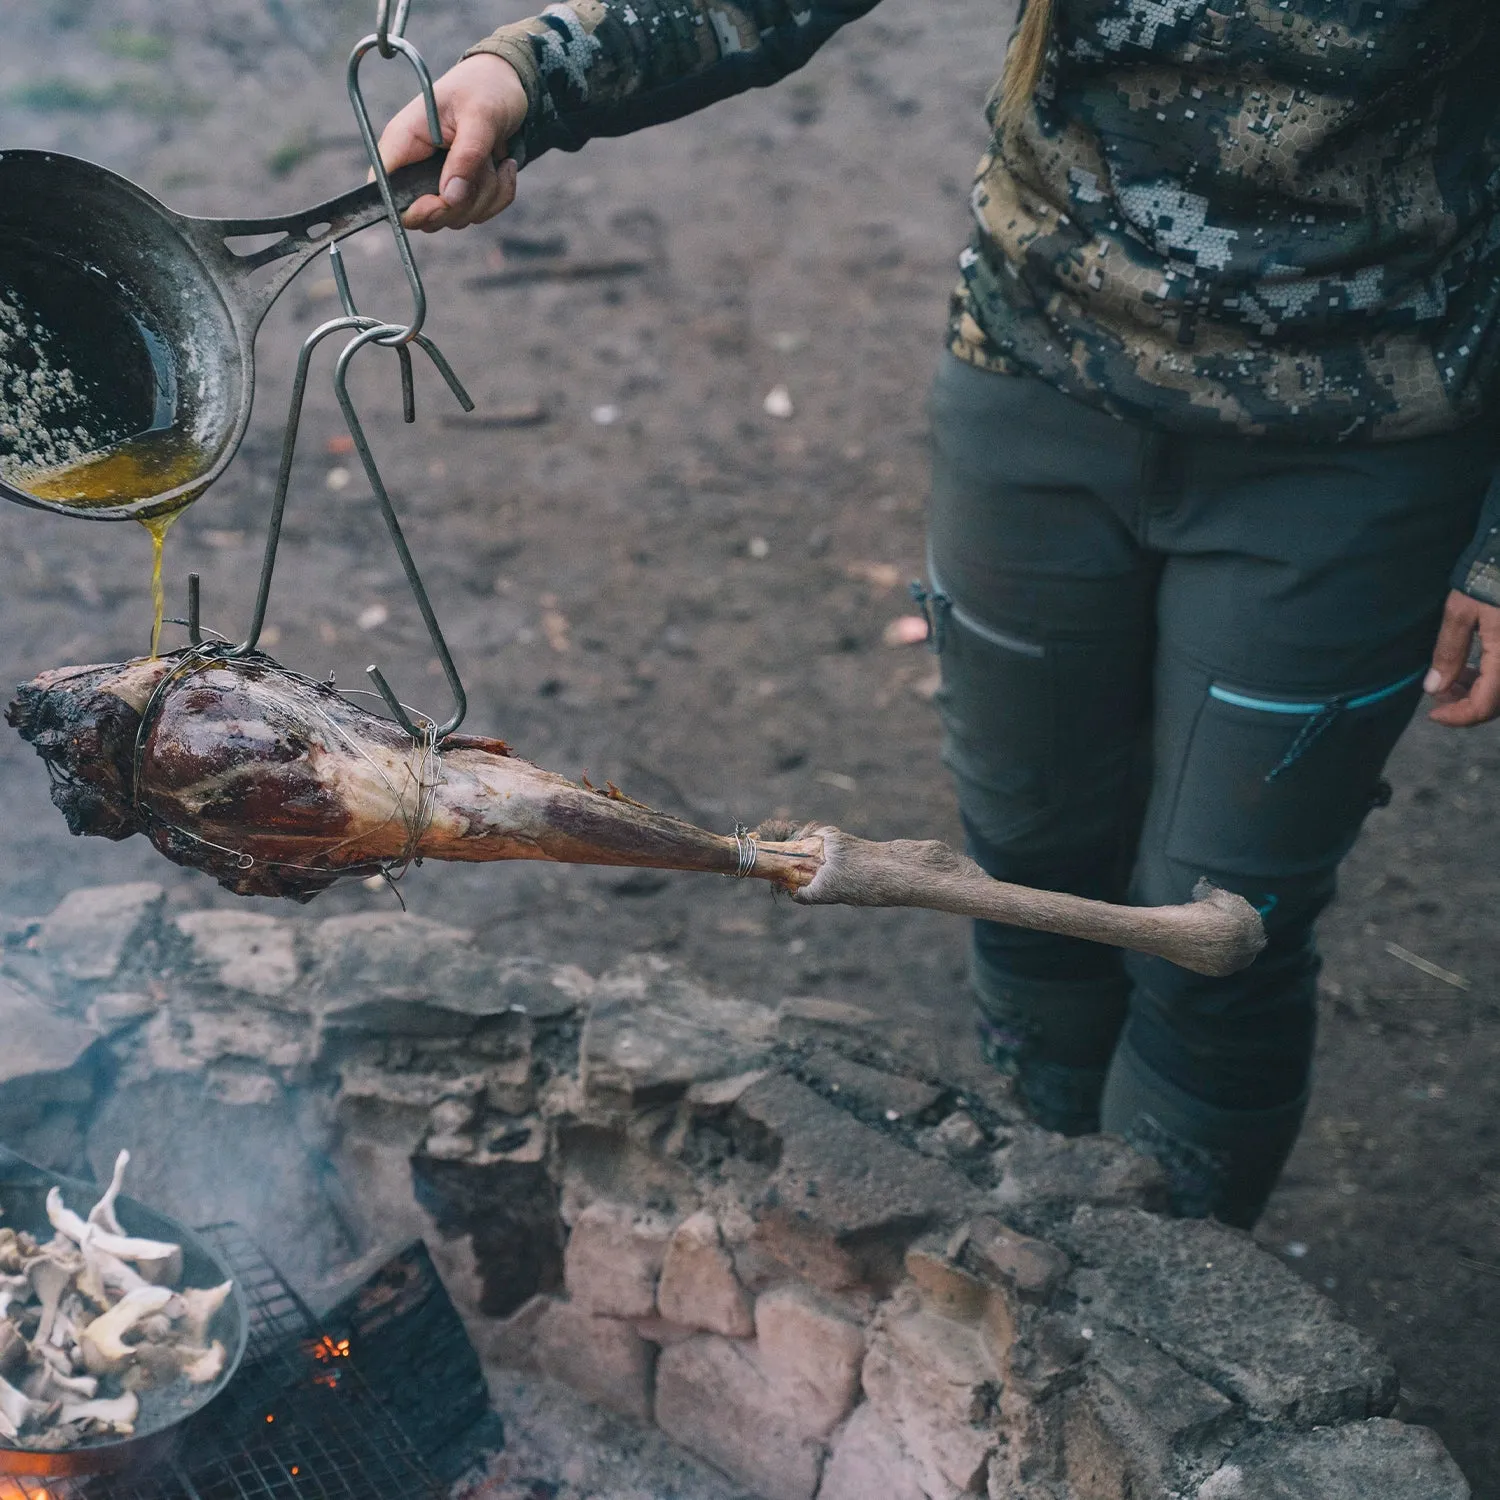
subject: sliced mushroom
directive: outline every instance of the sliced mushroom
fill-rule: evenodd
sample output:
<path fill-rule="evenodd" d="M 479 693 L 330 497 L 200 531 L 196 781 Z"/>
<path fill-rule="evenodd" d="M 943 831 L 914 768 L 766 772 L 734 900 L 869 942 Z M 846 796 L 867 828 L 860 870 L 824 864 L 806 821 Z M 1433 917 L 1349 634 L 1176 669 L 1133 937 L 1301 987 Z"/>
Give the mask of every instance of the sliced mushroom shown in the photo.
<path fill-rule="evenodd" d="M 187 1355 L 198 1352 L 186 1350 L 177 1346 L 161 1344 L 143 1344 L 135 1347 L 133 1361 L 119 1378 L 125 1389 L 139 1391 L 156 1389 L 170 1384 L 182 1375 Z"/>
<path fill-rule="evenodd" d="M 189 1288 L 177 1293 L 170 1311 L 179 1326 L 184 1342 L 201 1348 L 207 1343 L 209 1331 L 213 1320 L 232 1292 L 234 1282 L 229 1281 L 212 1288 Z"/>
<path fill-rule="evenodd" d="M 186 1379 L 194 1384 L 210 1384 L 223 1373 L 227 1359 L 227 1353 L 223 1344 L 215 1340 L 208 1349 L 200 1351 L 182 1349 L 183 1356 L 189 1356 L 183 1364 L 181 1372 Z"/>
<path fill-rule="evenodd" d="M 50 1340 L 63 1298 L 73 1284 L 75 1273 L 63 1261 L 40 1255 L 27 1266 L 30 1285 L 41 1306 L 40 1319 L 34 1341 L 43 1344 Z"/>
<path fill-rule="evenodd" d="M 54 1398 L 66 1401 L 94 1399 L 97 1395 L 99 1382 L 92 1376 L 75 1376 L 61 1372 L 45 1359 L 28 1380 L 25 1387 L 26 1393 L 35 1400 Z"/>
<path fill-rule="evenodd" d="M 90 1243 L 104 1253 L 134 1265 L 143 1279 L 152 1285 L 173 1285 L 181 1277 L 183 1260 L 181 1247 L 170 1243 L 125 1236 L 107 1231 L 83 1219 L 64 1204 L 60 1190 L 54 1186 L 48 1193 L 46 1203 L 48 1218 L 58 1233 L 80 1247 Z"/>
<path fill-rule="evenodd" d="M 105 1295 L 99 1305 L 108 1307 L 107 1293 L 125 1293 L 149 1283 L 127 1262 L 101 1248 L 95 1235 L 81 1248 L 86 1269 L 92 1280 Z"/>
<path fill-rule="evenodd" d="M 56 1424 L 28 1439 L 27 1447 L 36 1451 L 61 1451 L 74 1446 L 82 1439 L 88 1435 L 86 1424 Z"/>
<path fill-rule="evenodd" d="M 0 1377 L 0 1412 L 16 1436 L 30 1424 L 43 1425 L 55 1414 L 55 1408 L 32 1400 L 5 1379 Z"/>
<path fill-rule="evenodd" d="M 71 1377 L 75 1368 L 73 1360 L 65 1350 L 48 1345 L 38 1345 L 31 1351 L 60 1374 Z"/>
<path fill-rule="evenodd" d="M 122 1149 L 117 1155 L 110 1184 L 88 1215 L 87 1222 L 109 1234 L 123 1237 L 125 1233 L 116 1216 L 115 1205 L 121 1191 L 125 1171 L 130 1161 L 130 1152 Z"/>
<path fill-rule="evenodd" d="M 86 1225 L 92 1245 L 105 1254 L 132 1264 L 145 1281 L 156 1286 L 173 1287 L 181 1277 L 183 1266 L 183 1253 L 180 1246 L 172 1243 L 117 1236 Z"/>
<path fill-rule="evenodd" d="M 97 1273 L 96 1267 L 86 1259 L 84 1267 L 75 1280 L 75 1290 L 84 1300 L 100 1312 L 107 1311 L 112 1302 L 108 1293 Z"/>
<path fill-rule="evenodd" d="M 0 1273 L 13 1274 L 21 1270 L 23 1259 L 16 1232 L 13 1228 L 0 1228 Z"/>
<path fill-rule="evenodd" d="M 82 1330 L 80 1341 L 85 1365 L 91 1374 L 102 1375 L 118 1372 L 129 1362 L 135 1351 L 123 1342 L 123 1335 L 142 1319 L 161 1310 L 174 1295 L 167 1287 L 147 1286 L 126 1293 L 112 1309 L 94 1320 Z"/>
<path fill-rule="evenodd" d="M 140 1402 L 134 1393 L 128 1392 L 118 1398 L 74 1403 L 63 1403 L 58 1418 L 64 1423 L 92 1423 L 122 1435 L 131 1435 L 138 1417 Z"/>
<path fill-rule="evenodd" d="M 84 1219 L 65 1206 L 60 1188 L 53 1186 L 46 1195 L 45 1206 L 49 1221 L 57 1232 L 79 1247 L 94 1232 Z"/>
<path fill-rule="evenodd" d="M 142 1342 L 153 1344 L 168 1344 L 173 1342 L 173 1323 L 171 1317 L 172 1305 L 168 1304 L 167 1308 L 142 1320 L 137 1326 L 137 1331 Z"/>
<path fill-rule="evenodd" d="M 49 1342 L 56 1347 L 64 1348 L 71 1342 L 77 1342 L 78 1329 L 88 1324 L 96 1315 L 76 1289 L 70 1289 L 65 1295 L 58 1310 Z"/>

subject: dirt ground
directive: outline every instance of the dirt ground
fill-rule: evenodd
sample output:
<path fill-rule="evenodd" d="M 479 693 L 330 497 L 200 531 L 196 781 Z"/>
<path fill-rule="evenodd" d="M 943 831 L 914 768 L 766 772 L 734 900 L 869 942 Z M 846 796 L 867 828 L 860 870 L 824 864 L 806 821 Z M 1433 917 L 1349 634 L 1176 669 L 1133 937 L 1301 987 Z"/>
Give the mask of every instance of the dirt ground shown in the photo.
<path fill-rule="evenodd" d="M 980 0 L 886 1 L 787 85 L 646 135 L 544 160 L 524 173 L 521 206 L 494 226 L 419 243 L 433 305 L 430 326 L 492 424 L 465 424 L 430 371 L 419 375 L 419 421 L 401 428 L 396 369 L 365 354 L 356 388 L 472 697 L 469 723 L 549 768 L 615 782 L 637 797 L 720 830 L 780 812 L 823 817 L 868 836 L 956 836 L 956 817 L 938 757 L 930 655 L 881 643 L 921 565 L 926 463 L 924 401 L 964 227 L 966 185 L 985 134 L 979 106 L 999 64 L 1010 7 Z M 1403 1376 L 1402 1414 L 1440 1431 L 1483 1498 L 1500 1500 L 1500 1433 L 1492 1419 L 1500 1370 L 1500 1156 L 1493 1080 L 1500 1053 L 1499 732 L 1446 732 L 1422 722 L 1396 754 L 1393 805 L 1373 816 L 1325 928 L 1328 962 L 1317 1090 L 1307 1130 L 1258 1234 L 1391 1351 Z M 120 169 L 186 212 L 242 215 L 303 207 L 359 181 L 363 169 L 343 90 L 342 57 L 374 6 L 295 0 L 40 0 L 8 9 L 0 69 L 0 147 L 55 147 Z M 415 870 L 403 888 L 412 911 L 476 928 L 492 946 L 602 968 L 632 949 L 666 952 L 743 995 L 825 994 L 874 1006 L 945 1067 L 975 1067 L 963 986 L 963 925 L 927 914 L 803 911 L 727 881 L 521 866 Z M 288 664 L 356 687 L 376 659 L 407 699 L 441 716 L 446 696 L 362 478 L 351 472 L 323 355 L 308 406 L 267 644 Z M 66 662 L 115 659 L 146 644 L 149 546 L 144 532 L 11 510 L 0 518 L 0 683 Z M 261 335 L 257 416 L 237 464 L 168 538 L 168 597 L 180 613 L 187 571 L 202 573 L 207 623 L 237 637 L 247 619 L 297 341 L 337 307 L 326 265 L 314 265 L 279 303 Z M 75 884 L 151 877 L 187 907 L 233 900 L 135 844 L 74 843 L 47 801 L 44 771 L 24 745 L 1 736 L 0 910 L 38 912 Z M 510 0 L 417 0 L 410 33 L 436 67 L 522 6 Z M 362 306 L 400 321 L 407 305 L 391 245 L 376 231 L 357 239 L 348 256 Z M 404 70 L 372 59 L 365 72 L 380 116 L 410 92 Z M 390 892 L 353 886 L 319 899 L 324 912 L 388 906 Z"/>

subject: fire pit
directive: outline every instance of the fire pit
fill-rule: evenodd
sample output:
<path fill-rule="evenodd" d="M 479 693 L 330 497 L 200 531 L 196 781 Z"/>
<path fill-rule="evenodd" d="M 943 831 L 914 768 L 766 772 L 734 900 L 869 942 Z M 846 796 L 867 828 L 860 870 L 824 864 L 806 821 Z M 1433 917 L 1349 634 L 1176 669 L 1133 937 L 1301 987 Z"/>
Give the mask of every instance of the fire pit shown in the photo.
<path fill-rule="evenodd" d="M 123 1472 L 78 1479 L 0 1478 L 2 1500 L 367 1500 L 441 1496 L 475 1443 L 497 1444 L 482 1373 L 457 1315 L 420 1244 L 393 1257 L 323 1318 L 315 1317 L 240 1225 L 222 1224 L 202 1230 L 203 1237 L 234 1272 L 250 1307 L 247 1363 L 217 1401 L 187 1423 L 171 1451 Z"/>
<path fill-rule="evenodd" d="M 898 1037 L 856 1008 L 803 996 L 772 1012 L 705 987 L 655 956 L 631 957 L 606 974 L 481 952 L 466 933 L 394 914 L 295 921 L 232 910 L 167 915 L 160 890 L 138 886 L 76 892 L 46 917 L 10 924 L 0 982 L 0 1025 L 20 1042 L 0 1058 L 0 1138 L 58 1170 L 105 1172 L 121 1146 L 157 1169 L 135 1191 L 167 1213 L 240 1219 L 303 1286 L 328 1282 L 370 1245 L 420 1234 L 486 1368 L 537 1371 L 691 1449 L 765 1500 L 952 1500 L 961 1495 L 1089 1500 L 1168 1495 L 1237 1500 L 1292 1494 L 1462 1500 L 1468 1488 L 1433 1434 L 1389 1419 L 1398 1388 L 1390 1363 L 1289 1270 L 1237 1230 L 1163 1217 L 1164 1183 L 1155 1165 L 1106 1137 L 1067 1141 L 1029 1125 L 998 1078 L 944 1080 L 914 1069 Z M 346 1367 L 373 1391 L 419 1349 L 308 1317 L 279 1289 L 296 1327 L 276 1379 L 305 1443 L 334 1443 L 346 1393 L 318 1383 Z M 180 1493 L 238 1497 L 297 1463 L 219 1454 L 220 1471 Z M 404 1492 L 431 1482 L 434 1446 L 406 1420 L 404 1394 L 389 1448 L 351 1437 L 352 1447 L 416 1465 Z M 276 1414 L 258 1393 L 241 1414 Z"/>

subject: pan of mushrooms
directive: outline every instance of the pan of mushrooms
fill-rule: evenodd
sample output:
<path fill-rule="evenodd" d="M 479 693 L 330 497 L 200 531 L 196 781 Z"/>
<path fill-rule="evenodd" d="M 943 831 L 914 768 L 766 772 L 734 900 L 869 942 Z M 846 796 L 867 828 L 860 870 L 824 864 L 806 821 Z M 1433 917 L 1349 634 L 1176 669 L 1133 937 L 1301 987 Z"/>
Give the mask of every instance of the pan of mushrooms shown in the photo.
<path fill-rule="evenodd" d="M 121 1151 L 106 1189 L 52 1174 L 0 1147 L 0 1474 L 58 1477 L 116 1470 L 165 1452 L 179 1423 L 211 1401 L 232 1377 L 244 1352 L 249 1323 L 244 1297 L 221 1259 L 191 1230 L 121 1194 L 130 1154 Z"/>

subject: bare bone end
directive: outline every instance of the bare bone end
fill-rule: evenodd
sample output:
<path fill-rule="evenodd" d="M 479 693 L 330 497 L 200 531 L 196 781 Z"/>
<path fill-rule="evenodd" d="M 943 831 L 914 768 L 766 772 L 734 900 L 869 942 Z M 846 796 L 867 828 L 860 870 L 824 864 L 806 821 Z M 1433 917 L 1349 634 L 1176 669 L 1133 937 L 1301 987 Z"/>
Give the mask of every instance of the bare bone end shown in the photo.
<path fill-rule="evenodd" d="M 1261 915 L 1249 901 L 1202 878 L 1195 885 L 1192 902 L 1177 909 L 1192 918 L 1183 928 L 1184 956 L 1172 960 L 1182 966 L 1212 977 L 1225 977 L 1247 968 L 1266 946 L 1267 936 Z"/>
<path fill-rule="evenodd" d="M 822 839 L 824 859 L 811 881 L 793 893 L 793 900 L 810 905 L 836 904 L 873 907 L 921 907 L 1108 944 L 1158 956 L 1194 972 L 1220 978 L 1248 966 L 1265 945 L 1265 933 L 1259 914 L 1244 898 L 1201 881 L 1190 903 L 1158 907 L 1133 907 L 1085 899 L 1062 892 L 1036 890 L 992 879 L 973 861 L 938 841 L 870 842 L 827 826 L 811 825 L 800 830 L 803 839 Z"/>

